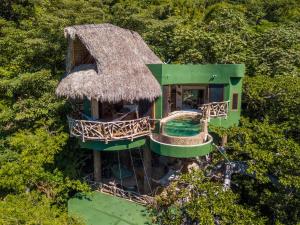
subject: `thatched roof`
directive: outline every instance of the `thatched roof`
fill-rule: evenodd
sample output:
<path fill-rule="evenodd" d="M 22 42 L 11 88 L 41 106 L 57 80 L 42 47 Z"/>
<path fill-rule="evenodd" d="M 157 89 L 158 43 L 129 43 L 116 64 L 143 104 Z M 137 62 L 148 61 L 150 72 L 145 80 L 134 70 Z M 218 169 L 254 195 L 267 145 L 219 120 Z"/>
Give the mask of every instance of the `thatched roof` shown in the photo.
<path fill-rule="evenodd" d="M 72 65 L 72 59 L 75 56 L 70 55 L 74 46 L 69 44 L 69 55 L 67 62 L 67 74 L 60 82 L 56 90 L 56 95 L 74 99 L 87 97 L 89 99 L 94 98 L 100 101 L 117 102 L 123 100 L 132 102 L 136 100 L 147 99 L 151 101 L 161 95 L 161 89 L 159 84 L 145 64 L 162 64 L 161 60 L 154 54 L 146 44 L 138 33 L 109 24 L 102 24 L 100 25 L 82 25 L 69 27 L 65 28 L 65 34 L 70 43 L 78 38 L 85 47 L 94 60 L 95 64 L 89 64 L 76 66 Z"/>

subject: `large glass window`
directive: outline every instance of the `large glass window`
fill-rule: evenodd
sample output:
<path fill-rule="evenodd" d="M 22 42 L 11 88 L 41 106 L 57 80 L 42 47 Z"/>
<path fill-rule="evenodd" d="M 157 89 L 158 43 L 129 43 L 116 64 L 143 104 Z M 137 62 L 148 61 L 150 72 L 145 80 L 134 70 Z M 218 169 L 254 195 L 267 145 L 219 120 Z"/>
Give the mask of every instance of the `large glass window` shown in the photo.
<path fill-rule="evenodd" d="M 204 102 L 205 94 L 205 90 L 203 89 L 185 89 L 187 90 L 183 90 L 183 98 L 182 107 L 184 110 L 189 109 L 198 109 L 199 105 L 203 104 Z"/>
<path fill-rule="evenodd" d="M 233 93 L 232 100 L 232 110 L 237 110 L 238 108 L 238 94 L 237 93 Z"/>
<path fill-rule="evenodd" d="M 209 102 L 220 102 L 224 101 L 224 85 L 222 84 L 212 84 L 214 85 L 209 85 Z"/>

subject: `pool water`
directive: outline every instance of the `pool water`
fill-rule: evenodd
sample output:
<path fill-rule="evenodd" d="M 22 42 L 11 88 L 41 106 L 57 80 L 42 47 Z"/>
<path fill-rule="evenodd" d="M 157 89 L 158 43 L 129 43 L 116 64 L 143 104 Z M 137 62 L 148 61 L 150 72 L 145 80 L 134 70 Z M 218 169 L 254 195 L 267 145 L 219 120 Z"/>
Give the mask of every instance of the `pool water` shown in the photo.
<path fill-rule="evenodd" d="M 163 126 L 163 129 L 164 133 L 170 136 L 185 136 L 185 137 L 197 135 L 201 132 L 200 118 L 197 116 L 198 117 L 183 116 L 185 117 L 181 117 L 175 118 L 166 122 Z"/>

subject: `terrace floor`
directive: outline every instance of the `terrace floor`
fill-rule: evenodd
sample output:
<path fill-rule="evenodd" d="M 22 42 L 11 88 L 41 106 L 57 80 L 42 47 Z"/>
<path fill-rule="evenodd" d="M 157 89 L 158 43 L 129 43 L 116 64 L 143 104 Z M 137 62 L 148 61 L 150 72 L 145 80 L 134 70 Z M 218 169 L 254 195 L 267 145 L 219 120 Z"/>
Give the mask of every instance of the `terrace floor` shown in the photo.
<path fill-rule="evenodd" d="M 69 200 L 68 205 L 68 211 L 70 215 L 81 217 L 87 225 L 135 225 L 152 224 L 149 216 L 145 207 L 118 197 L 108 195 L 103 193 L 97 192 L 93 192 L 92 194 L 85 197 L 79 196 L 73 198 Z"/>

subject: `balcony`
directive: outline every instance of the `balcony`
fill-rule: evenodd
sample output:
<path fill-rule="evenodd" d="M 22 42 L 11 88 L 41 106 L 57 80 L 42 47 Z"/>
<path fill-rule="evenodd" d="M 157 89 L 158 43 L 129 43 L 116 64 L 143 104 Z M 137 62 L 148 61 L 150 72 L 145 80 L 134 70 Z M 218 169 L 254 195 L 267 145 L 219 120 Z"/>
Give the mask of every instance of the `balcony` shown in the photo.
<path fill-rule="evenodd" d="M 212 147 L 211 145 L 213 138 L 207 133 L 207 122 L 202 120 L 202 114 L 198 112 L 180 111 L 175 111 L 167 117 L 163 118 L 160 122 L 160 128 L 158 133 L 152 133 L 150 137 L 150 147 L 152 151 L 160 155 L 169 156 L 169 157 L 186 158 L 202 156 L 206 155 L 212 151 Z"/>
<path fill-rule="evenodd" d="M 136 119 L 131 120 L 117 121 L 105 122 L 85 120 L 79 120 L 68 117 L 68 121 L 69 125 L 70 133 L 71 136 L 80 138 L 82 142 L 91 141 L 103 141 L 107 144 L 112 141 L 129 140 L 133 141 L 135 139 L 149 135 L 151 131 L 150 118 L 148 117 L 144 117 Z"/>
<path fill-rule="evenodd" d="M 204 118 L 208 118 L 208 119 L 212 118 L 223 117 L 227 117 L 228 113 L 229 105 L 229 101 L 226 101 L 222 102 L 213 102 L 201 105 L 199 108 L 200 112 L 201 111 L 203 119 Z"/>
<path fill-rule="evenodd" d="M 160 155 L 179 158 L 188 158 L 195 157 L 204 156 L 210 153 L 213 149 L 212 144 L 213 138 L 208 133 L 207 138 L 204 142 L 196 144 L 178 144 L 175 142 L 176 144 L 167 143 L 161 141 L 160 135 L 155 135 L 152 134 L 150 138 L 150 147 L 152 151 Z"/>

